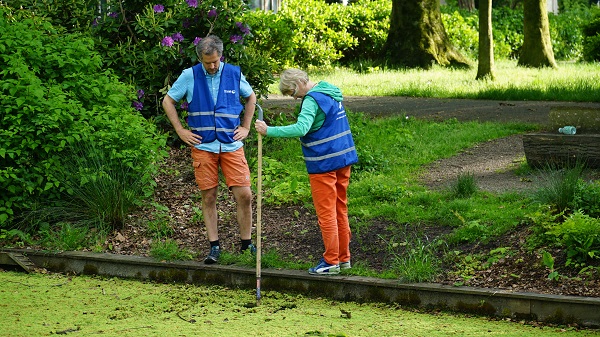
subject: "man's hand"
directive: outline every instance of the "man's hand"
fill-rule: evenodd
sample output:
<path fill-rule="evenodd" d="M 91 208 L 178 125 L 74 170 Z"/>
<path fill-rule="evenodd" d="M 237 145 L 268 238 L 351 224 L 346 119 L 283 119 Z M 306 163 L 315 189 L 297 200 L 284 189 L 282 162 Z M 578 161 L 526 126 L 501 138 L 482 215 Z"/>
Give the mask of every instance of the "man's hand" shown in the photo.
<path fill-rule="evenodd" d="M 182 141 L 188 145 L 192 146 L 196 145 L 201 144 L 202 137 L 198 135 L 193 133 L 191 130 L 184 128 L 179 118 L 175 105 L 175 100 L 168 95 L 165 95 L 162 104 L 164 110 L 169 120 L 173 126 L 177 134 Z"/>
<path fill-rule="evenodd" d="M 201 144 L 202 138 L 202 137 L 185 128 L 177 129 L 177 133 L 180 139 L 187 144 L 191 146 Z"/>
<path fill-rule="evenodd" d="M 250 130 L 240 125 L 241 126 L 238 126 L 234 132 L 234 140 L 239 141 L 246 139 L 248 137 Z"/>

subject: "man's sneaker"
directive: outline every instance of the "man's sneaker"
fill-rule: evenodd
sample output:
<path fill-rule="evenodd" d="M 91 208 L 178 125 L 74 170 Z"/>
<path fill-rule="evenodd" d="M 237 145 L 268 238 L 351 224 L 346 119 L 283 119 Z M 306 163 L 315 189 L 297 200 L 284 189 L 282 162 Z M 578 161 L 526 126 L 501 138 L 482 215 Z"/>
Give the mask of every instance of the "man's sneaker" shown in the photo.
<path fill-rule="evenodd" d="M 351 267 L 351 262 L 349 261 L 345 262 L 340 262 L 339 266 L 341 270 L 342 269 L 350 269 Z"/>
<path fill-rule="evenodd" d="M 247 248 L 241 251 L 242 255 L 245 251 L 247 251 L 249 250 L 251 254 L 255 255 L 257 251 L 257 247 L 253 244 L 250 244 Z"/>
<path fill-rule="evenodd" d="M 326 263 L 323 257 L 315 267 L 309 268 L 309 274 L 314 275 L 334 275 L 339 274 L 340 270 L 340 269 L 339 265 L 333 265 Z"/>
<path fill-rule="evenodd" d="M 217 263 L 220 255 L 220 250 L 219 246 L 215 246 L 211 247 L 210 251 L 207 257 L 205 258 L 204 263 L 207 264 L 213 264 Z"/>

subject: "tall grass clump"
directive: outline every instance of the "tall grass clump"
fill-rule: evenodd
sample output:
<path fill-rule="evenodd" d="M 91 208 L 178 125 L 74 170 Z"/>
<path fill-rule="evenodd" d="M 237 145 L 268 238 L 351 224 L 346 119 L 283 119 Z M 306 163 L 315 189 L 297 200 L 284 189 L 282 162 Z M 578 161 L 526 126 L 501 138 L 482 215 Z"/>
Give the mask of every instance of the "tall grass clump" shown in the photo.
<path fill-rule="evenodd" d="M 398 278 L 404 282 L 424 282 L 431 281 L 439 274 L 440 268 L 437 257 L 434 250 L 434 245 L 419 238 L 414 238 L 409 242 L 403 243 L 405 250 L 401 253 L 394 252 L 394 248 L 389 247 L 392 251 L 393 261 L 390 269 L 396 273 Z"/>
<path fill-rule="evenodd" d="M 88 227 L 75 225 L 63 222 L 51 227 L 48 223 L 42 224 L 38 232 L 39 238 L 39 243 L 47 249 L 67 251 L 73 251 L 92 246 L 106 233 L 102 232 L 91 231 Z"/>
<path fill-rule="evenodd" d="M 458 198 L 468 198 L 477 192 L 478 188 L 476 180 L 474 174 L 471 172 L 461 172 L 457 178 L 451 186 L 452 195 Z"/>
<path fill-rule="evenodd" d="M 177 260 L 182 261 L 187 260 L 191 260 L 193 256 L 189 250 L 185 249 L 180 249 L 176 241 L 172 239 L 168 238 L 167 239 L 154 241 L 151 245 L 150 250 L 150 255 L 158 260 L 171 261 Z"/>
<path fill-rule="evenodd" d="M 542 171 L 542 182 L 540 188 L 534 194 L 534 199 L 540 203 L 554 206 L 558 212 L 562 212 L 573 207 L 579 190 L 579 181 L 582 175 L 584 168 L 583 164 L 578 163 L 571 167 L 559 168 L 554 165 L 549 165 Z"/>
<path fill-rule="evenodd" d="M 65 222 L 90 228 L 111 229 L 118 228 L 122 225 L 131 211 L 150 193 L 144 179 L 140 179 L 139 174 L 123 161 L 112 158 L 105 150 L 94 144 L 74 143 L 70 148 L 63 164 L 64 170 L 55 173 L 58 182 L 62 189 L 58 200 L 45 204 L 41 202 L 35 210 L 26 213 L 25 223 L 53 223 Z"/>

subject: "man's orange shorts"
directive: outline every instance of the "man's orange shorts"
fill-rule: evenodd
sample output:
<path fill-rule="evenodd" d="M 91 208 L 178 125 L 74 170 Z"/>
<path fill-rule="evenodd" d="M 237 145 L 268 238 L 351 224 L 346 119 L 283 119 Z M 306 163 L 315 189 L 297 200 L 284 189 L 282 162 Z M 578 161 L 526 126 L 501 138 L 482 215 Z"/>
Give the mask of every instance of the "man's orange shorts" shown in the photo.
<path fill-rule="evenodd" d="M 195 178 L 200 190 L 207 190 L 217 187 L 219 182 L 219 166 L 225 178 L 226 185 L 230 188 L 234 186 L 238 186 L 247 187 L 251 186 L 250 173 L 243 147 L 233 152 L 214 153 L 206 151 L 199 150 L 192 146 L 192 158 L 195 171 Z"/>

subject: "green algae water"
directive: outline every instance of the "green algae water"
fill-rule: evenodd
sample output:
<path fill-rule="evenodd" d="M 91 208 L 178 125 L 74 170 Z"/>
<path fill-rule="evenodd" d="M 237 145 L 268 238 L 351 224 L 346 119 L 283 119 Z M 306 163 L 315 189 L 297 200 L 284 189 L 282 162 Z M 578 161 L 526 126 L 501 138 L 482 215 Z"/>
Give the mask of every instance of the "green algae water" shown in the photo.
<path fill-rule="evenodd" d="M 600 336 L 597 330 L 578 330 L 562 327 L 536 327 L 516 322 L 492 320 L 486 318 L 442 313 L 428 314 L 389 305 L 349 303 L 263 290 L 260 305 L 256 306 L 256 294 L 254 290 L 236 290 L 223 287 L 176 284 L 161 284 L 122 279 L 52 274 L 31 274 L 3 271 L 0 275 L 0 336 L 21 337 L 62 335 L 69 336 L 208 336 L 212 337 L 227 336 L 415 336 L 433 337 L 442 336 Z"/>

